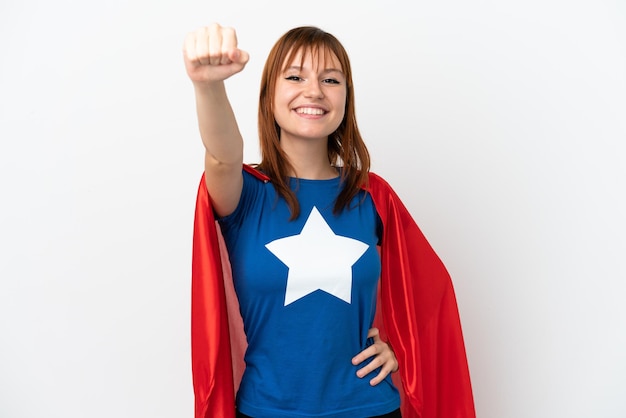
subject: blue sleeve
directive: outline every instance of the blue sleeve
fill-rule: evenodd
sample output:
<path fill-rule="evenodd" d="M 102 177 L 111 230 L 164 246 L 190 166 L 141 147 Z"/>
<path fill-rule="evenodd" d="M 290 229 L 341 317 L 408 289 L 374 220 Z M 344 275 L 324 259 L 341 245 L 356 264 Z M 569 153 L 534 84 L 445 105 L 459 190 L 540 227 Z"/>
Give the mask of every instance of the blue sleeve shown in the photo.
<path fill-rule="evenodd" d="M 246 216 L 248 215 L 261 200 L 262 188 L 264 184 L 251 174 L 244 170 L 243 171 L 243 187 L 239 202 L 234 212 L 227 216 L 217 219 L 224 234 L 225 233 L 229 233 L 229 235 L 234 235 L 241 225 Z"/>

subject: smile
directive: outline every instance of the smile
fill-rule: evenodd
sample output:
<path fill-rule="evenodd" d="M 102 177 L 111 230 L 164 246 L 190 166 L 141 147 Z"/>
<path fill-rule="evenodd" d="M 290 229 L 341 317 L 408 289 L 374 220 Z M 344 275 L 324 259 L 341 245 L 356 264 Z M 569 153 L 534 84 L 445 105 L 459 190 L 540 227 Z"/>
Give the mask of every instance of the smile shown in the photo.
<path fill-rule="evenodd" d="M 304 107 L 299 108 L 295 109 L 296 113 L 300 114 L 313 115 L 322 115 L 326 113 L 326 111 L 320 108 Z"/>

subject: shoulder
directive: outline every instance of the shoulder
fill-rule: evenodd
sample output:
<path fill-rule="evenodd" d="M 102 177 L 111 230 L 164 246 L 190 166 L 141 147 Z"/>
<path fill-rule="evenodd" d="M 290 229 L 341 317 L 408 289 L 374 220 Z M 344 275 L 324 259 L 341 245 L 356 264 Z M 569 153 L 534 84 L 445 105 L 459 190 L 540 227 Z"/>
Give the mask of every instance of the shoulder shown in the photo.
<path fill-rule="evenodd" d="M 368 181 L 369 183 L 367 189 L 370 193 L 378 193 L 389 194 L 396 195 L 392 187 L 384 178 L 377 174 L 369 171 L 368 176 Z"/>
<path fill-rule="evenodd" d="M 247 174 L 253 178 L 254 178 L 265 183 L 269 182 L 270 178 L 265 174 L 254 167 L 254 166 L 246 164 L 243 164 L 243 171 L 244 175 Z"/>
<path fill-rule="evenodd" d="M 411 218 L 410 214 L 399 196 L 387 181 L 379 175 L 372 172 L 368 173 L 369 184 L 366 190 L 370 195 L 379 214 L 384 222 L 388 215 L 393 213 L 395 216 L 402 215 L 403 219 L 404 217 Z"/>
<path fill-rule="evenodd" d="M 234 225 L 239 226 L 245 218 L 250 216 L 262 206 L 266 201 L 268 195 L 272 190 L 271 184 L 266 176 L 261 172 L 249 165 L 244 164 L 242 167 L 242 173 L 243 181 L 241 193 L 237 206 L 229 215 L 219 218 L 220 224 L 228 228 Z"/>

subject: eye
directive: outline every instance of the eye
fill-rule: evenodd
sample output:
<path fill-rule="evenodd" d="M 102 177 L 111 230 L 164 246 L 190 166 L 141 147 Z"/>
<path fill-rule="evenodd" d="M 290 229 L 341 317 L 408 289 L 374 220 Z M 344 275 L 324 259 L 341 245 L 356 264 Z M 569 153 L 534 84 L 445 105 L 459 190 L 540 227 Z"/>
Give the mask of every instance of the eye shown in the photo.
<path fill-rule="evenodd" d="M 331 78 L 326 79 L 322 80 L 323 83 L 328 84 L 341 84 L 341 82 L 339 80 Z"/>
<path fill-rule="evenodd" d="M 295 75 L 290 75 L 292 76 L 288 76 L 284 79 L 288 80 L 293 81 L 300 81 L 304 80 L 300 77 Z"/>

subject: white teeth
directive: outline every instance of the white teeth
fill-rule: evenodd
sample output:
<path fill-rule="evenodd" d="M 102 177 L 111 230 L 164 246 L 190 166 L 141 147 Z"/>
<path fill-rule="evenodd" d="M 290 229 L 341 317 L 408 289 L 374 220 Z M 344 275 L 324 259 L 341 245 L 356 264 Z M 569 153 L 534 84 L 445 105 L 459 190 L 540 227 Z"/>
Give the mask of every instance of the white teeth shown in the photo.
<path fill-rule="evenodd" d="M 324 114 L 324 110 L 323 110 L 319 108 L 300 108 L 296 109 L 296 112 L 300 114 L 315 115 L 320 115 Z"/>

